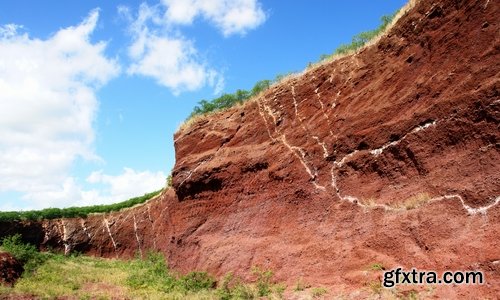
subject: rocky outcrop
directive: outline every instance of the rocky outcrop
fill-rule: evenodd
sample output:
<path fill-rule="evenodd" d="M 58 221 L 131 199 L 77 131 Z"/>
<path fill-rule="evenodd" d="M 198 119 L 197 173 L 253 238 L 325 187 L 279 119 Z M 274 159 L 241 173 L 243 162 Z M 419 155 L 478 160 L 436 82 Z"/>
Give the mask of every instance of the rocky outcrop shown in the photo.
<path fill-rule="evenodd" d="M 179 271 L 206 270 L 218 276 L 232 271 L 245 277 L 253 265 L 274 270 L 277 279 L 293 284 L 299 279 L 317 285 L 327 285 L 334 291 L 346 293 L 366 288 L 374 279 L 369 266 L 378 263 L 389 269 L 399 266 L 424 270 L 482 270 L 487 281 L 484 285 L 434 286 L 430 294 L 451 297 L 491 297 L 500 294 L 500 239 L 500 150 L 499 136 L 500 6 L 496 1 L 423 0 L 416 3 L 382 39 L 358 53 L 323 64 L 287 79 L 246 104 L 196 121 L 175 135 L 176 163 L 173 173 L 173 187 L 147 203 L 118 213 L 90 216 L 85 219 L 66 219 L 30 223 L 0 224 L 0 236 L 24 230 L 41 246 L 108 257 L 131 257 L 151 249 L 164 252 L 171 266 Z"/>
<path fill-rule="evenodd" d="M 18 261 L 12 256 L 8 253 L 0 252 L 0 284 L 12 286 L 15 282 L 23 273 L 24 269 L 20 262 Z"/>

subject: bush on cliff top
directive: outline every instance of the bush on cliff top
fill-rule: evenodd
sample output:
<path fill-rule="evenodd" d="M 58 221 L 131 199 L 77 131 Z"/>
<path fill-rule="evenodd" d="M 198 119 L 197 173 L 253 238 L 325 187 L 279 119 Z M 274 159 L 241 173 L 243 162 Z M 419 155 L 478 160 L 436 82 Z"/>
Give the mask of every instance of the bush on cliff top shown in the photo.
<path fill-rule="evenodd" d="M 385 15 L 381 17 L 381 23 L 376 29 L 372 30 L 365 31 L 358 34 L 353 37 L 351 43 L 347 44 L 342 44 L 336 48 L 333 54 L 323 55 L 320 57 L 320 61 L 327 59 L 335 55 L 344 55 L 359 49 L 378 36 L 386 30 L 388 25 L 393 21 L 399 10 L 389 15 Z"/>
<path fill-rule="evenodd" d="M 143 203 L 159 194 L 163 190 L 148 193 L 140 197 L 136 197 L 122 202 L 106 205 L 98 205 L 81 207 L 57 208 L 49 208 L 41 210 L 21 211 L 0 212 L 0 222 L 11 221 L 22 221 L 26 220 L 33 221 L 45 219 L 70 218 L 79 217 L 86 217 L 90 214 L 95 213 L 107 213 L 131 207 L 135 205 Z"/>
<path fill-rule="evenodd" d="M 200 100 L 186 120 L 187 121 L 196 116 L 201 115 L 205 115 L 209 113 L 229 108 L 237 104 L 240 104 L 267 89 L 274 83 L 278 82 L 290 74 L 278 75 L 274 80 L 264 80 L 258 81 L 250 91 L 238 89 L 235 93 L 222 94 L 221 96 L 209 101 L 204 99 Z M 385 15 L 381 17 L 381 24 L 376 29 L 362 32 L 354 36 L 350 44 L 342 44 L 334 50 L 333 54 L 321 55 L 320 62 L 325 60 L 335 55 L 345 55 L 351 52 L 359 49 L 378 36 L 387 29 L 387 27 L 393 20 L 399 11 L 399 10 L 390 15 Z"/>
<path fill-rule="evenodd" d="M 235 93 L 223 94 L 219 97 L 208 101 L 203 99 L 199 101 L 197 106 L 194 107 L 192 112 L 188 118 L 188 120 L 193 117 L 199 115 L 203 115 L 212 112 L 228 108 L 233 106 L 237 104 L 240 104 L 252 97 L 269 88 L 273 81 L 267 80 L 258 81 L 250 91 L 238 89 Z"/>

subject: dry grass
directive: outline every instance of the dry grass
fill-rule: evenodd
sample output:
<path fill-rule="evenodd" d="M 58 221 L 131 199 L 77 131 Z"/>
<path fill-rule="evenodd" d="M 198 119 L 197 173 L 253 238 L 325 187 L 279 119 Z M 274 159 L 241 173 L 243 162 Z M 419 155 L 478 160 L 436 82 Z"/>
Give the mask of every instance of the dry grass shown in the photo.
<path fill-rule="evenodd" d="M 385 270 L 385 268 L 383 264 L 381 263 L 375 263 L 371 264 L 368 268 L 368 270 L 373 271 L 381 271 Z"/>
<path fill-rule="evenodd" d="M 377 206 L 380 205 L 376 202 L 375 198 L 364 198 L 360 200 L 360 204 L 364 205 L 364 206 L 372 208 Z"/>
<path fill-rule="evenodd" d="M 401 202 L 393 205 L 383 204 L 378 203 L 375 198 L 371 198 L 361 199 L 360 203 L 364 206 L 368 208 L 387 207 L 385 208 L 396 210 L 410 210 L 415 209 L 429 202 L 432 198 L 428 193 L 422 192 L 407 198 Z"/>
<path fill-rule="evenodd" d="M 420 193 L 406 199 L 401 203 L 398 206 L 398 208 L 406 209 L 407 210 L 411 210 L 419 207 L 429 202 L 432 198 L 428 193 Z"/>
<path fill-rule="evenodd" d="M 367 48 L 372 46 L 379 42 L 381 38 L 388 34 L 392 29 L 399 19 L 403 16 L 414 7 L 421 0 L 409 0 L 399 11 L 393 19 L 390 24 L 387 25 L 386 29 L 377 36 L 370 40 L 363 46 L 358 49 L 350 51 L 350 52 L 342 54 L 335 54 L 319 62 L 314 63 L 309 66 L 307 71 L 313 71 L 318 68 L 324 65 L 348 56 L 356 54 L 362 51 Z"/>

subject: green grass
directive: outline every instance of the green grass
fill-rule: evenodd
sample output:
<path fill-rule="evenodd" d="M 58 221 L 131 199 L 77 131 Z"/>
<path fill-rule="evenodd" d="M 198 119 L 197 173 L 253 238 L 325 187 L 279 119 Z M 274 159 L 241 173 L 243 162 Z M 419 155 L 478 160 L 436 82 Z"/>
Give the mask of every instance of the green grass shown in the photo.
<path fill-rule="evenodd" d="M 283 292 L 282 286 L 274 285 L 269 282 L 268 271 L 263 272 L 265 278 L 261 278 L 255 283 L 245 283 L 231 276 L 228 281 L 224 282 L 217 288 L 215 279 L 204 272 L 192 272 L 185 275 L 179 275 L 168 268 L 162 255 L 157 253 L 151 253 L 144 259 L 136 259 L 128 261 L 113 259 L 106 259 L 83 256 L 65 256 L 58 254 L 44 254 L 46 260 L 33 272 L 23 274 L 22 278 L 17 281 L 13 288 L 0 287 L 0 298 L 11 296 L 31 295 L 42 299 L 55 299 L 63 297 L 78 299 L 258 299 L 263 296 L 270 297 L 274 295 L 277 299 L 281 299 Z"/>
<path fill-rule="evenodd" d="M 304 279 L 300 278 L 299 278 L 296 283 L 295 288 L 294 286 L 294 291 L 298 292 L 299 291 L 303 291 L 311 286 L 307 284 L 302 280 Z"/>
<path fill-rule="evenodd" d="M 382 263 L 373 263 L 373 264 L 369 266 L 369 270 L 376 271 L 382 271 L 386 269 Z"/>
<path fill-rule="evenodd" d="M 257 279 L 256 283 L 257 293 L 259 297 L 269 296 L 271 293 L 273 285 L 271 281 L 273 275 L 272 271 L 268 270 L 261 270 L 260 268 L 256 267 L 253 270 L 254 275 L 256 275 Z"/>
<path fill-rule="evenodd" d="M 233 93 L 227 93 L 208 101 L 204 99 L 199 101 L 197 106 L 194 107 L 192 112 L 189 116 L 186 121 L 196 116 L 201 115 L 205 115 L 217 111 L 226 109 L 231 107 L 237 104 L 241 104 L 252 97 L 258 94 L 267 89 L 271 86 L 274 81 L 268 80 L 262 80 L 257 82 L 251 90 L 245 90 L 239 89 Z"/>
<path fill-rule="evenodd" d="M 381 17 L 381 22 L 379 26 L 375 29 L 362 32 L 358 34 L 353 37 L 351 43 L 347 44 L 342 44 L 334 50 L 333 54 L 321 55 L 320 60 L 321 61 L 325 60 L 335 55 L 344 55 L 356 51 L 381 34 L 385 31 L 387 27 L 392 21 L 399 11 L 399 10 L 390 15 L 385 15 Z"/>
<path fill-rule="evenodd" d="M 80 255 L 65 256 L 60 254 L 38 252 L 34 246 L 22 243 L 20 235 L 15 235 L 2 240 L 0 251 L 5 251 L 10 253 L 25 265 L 25 272 L 12 288 L 0 286 L 0 298 L 30 296 L 42 299 L 56 299 L 60 298 L 83 299 L 258 299 L 262 297 L 275 297 L 281 300 L 285 286 L 272 284 L 272 271 L 253 268 L 253 274 L 257 277 L 254 283 L 246 283 L 230 274 L 225 277 L 217 288 L 216 279 L 205 272 L 192 272 L 185 274 L 179 274 L 169 269 L 163 254 L 155 252 L 148 252 L 144 259 L 138 258 L 128 261 L 122 260 L 97 258 Z"/>
<path fill-rule="evenodd" d="M 38 298 L 47 299 L 55 299 L 61 297 L 68 297 L 78 299 L 190 299 L 216 299 L 215 280 L 207 274 L 202 272 L 195 272 L 180 276 L 169 270 L 162 255 L 155 253 L 151 253 L 144 260 L 138 259 L 127 261 L 112 259 L 106 259 L 83 256 L 65 256 L 58 254 L 50 254 L 44 253 L 45 261 L 33 272 L 24 273 L 13 288 L 1 287 L 0 292 L 0 297 L 23 295 L 32 295 Z"/>
<path fill-rule="evenodd" d="M 81 207 L 57 208 L 49 208 L 41 210 L 21 211 L 0 212 L 0 222 L 19 221 L 29 220 L 33 221 L 45 219 L 68 218 L 81 217 L 86 217 L 90 214 L 95 213 L 107 213 L 131 207 L 138 204 L 141 204 L 159 194 L 163 190 L 161 190 L 150 193 L 148 193 L 140 197 L 136 197 L 122 202 L 106 205 L 98 205 Z"/>
<path fill-rule="evenodd" d="M 316 287 L 311 289 L 311 294 L 313 298 L 318 298 L 328 293 L 327 289 L 326 289 L 322 287 Z"/>
<path fill-rule="evenodd" d="M 19 261 L 24 266 L 25 272 L 32 272 L 40 265 L 44 262 L 45 256 L 40 253 L 36 247 L 30 244 L 25 244 L 22 242 L 22 238 L 20 234 L 17 234 L 12 236 L 6 237 L 1 240 L 1 245 L 0 250 L 9 253 Z"/>
<path fill-rule="evenodd" d="M 253 273 L 256 279 L 250 284 L 231 274 L 227 275 L 216 283 L 215 278 L 204 272 L 191 272 L 187 274 L 179 274 L 169 269 L 163 256 L 159 253 L 149 252 L 144 259 L 122 260 L 97 258 L 80 255 L 66 256 L 60 254 L 46 253 L 40 253 L 44 258 L 42 263 L 33 272 L 25 272 L 12 288 L 0 285 L 0 299 L 31 296 L 37 299 L 189 299 L 197 300 L 202 299 L 212 300 L 255 299 L 285 299 L 286 285 L 272 282 L 272 271 L 254 268 Z M 289 290 L 286 296 L 303 297 L 303 299 L 329 299 L 336 296 L 323 287 L 311 287 L 300 280 L 293 292 Z M 406 297 L 397 289 L 383 289 L 379 281 L 373 281 L 366 284 L 367 292 L 378 297 L 393 299 L 417 299 L 414 292 Z"/>

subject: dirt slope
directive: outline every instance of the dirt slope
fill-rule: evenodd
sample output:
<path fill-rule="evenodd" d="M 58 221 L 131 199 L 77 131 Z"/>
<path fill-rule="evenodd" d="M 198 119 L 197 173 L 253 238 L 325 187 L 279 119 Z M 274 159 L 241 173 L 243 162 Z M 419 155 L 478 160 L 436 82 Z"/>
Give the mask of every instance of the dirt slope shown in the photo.
<path fill-rule="evenodd" d="M 165 253 L 171 266 L 180 271 L 206 270 L 220 276 L 230 271 L 246 276 L 253 265 L 274 270 L 277 278 L 293 285 L 299 278 L 314 285 L 326 284 L 333 291 L 363 298 L 366 294 L 355 294 L 381 277 L 381 272 L 366 271 L 376 262 L 389 269 L 399 266 L 424 270 L 483 270 L 487 283 L 480 286 L 440 286 L 414 288 L 431 296 L 464 297 L 493 297 L 500 294 L 500 158 L 499 150 L 500 88 L 500 5 L 498 1 L 421 0 L 397 22 L 386 37 L 358 54 L 327 63 L 278 84 L 254 101 L 195 123 L 175 135 L 176 163 L 173 174 L 173 188 L 144 205 L 122 212 L 79 219 L 54 220 L 35 223 L 0 224 L 0 236 L 19 231 L 40 245 L 104 256 L 130 257 L 147 249 L 158 249 Z"/>
<path fill-rule="evenodd" d="M 5 285 L 10 286 L 14 284 L 16 280 L 20 277 L 24 270 L 24 269 L 20 262 L 13 257 L 13 256 L 8 253 L 0 252 L 0 285 Z"/>

